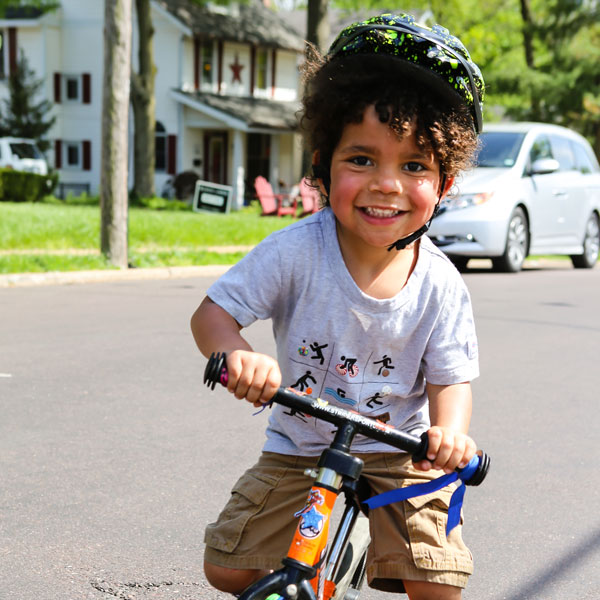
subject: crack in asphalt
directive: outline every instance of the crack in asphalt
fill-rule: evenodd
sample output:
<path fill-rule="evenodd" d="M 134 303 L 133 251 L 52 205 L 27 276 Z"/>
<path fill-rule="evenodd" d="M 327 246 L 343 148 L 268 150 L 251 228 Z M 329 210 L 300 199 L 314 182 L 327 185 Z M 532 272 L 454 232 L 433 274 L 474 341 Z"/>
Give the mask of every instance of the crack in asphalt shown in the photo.
<path fill-rule="evenodd" d="M 179 589 L 174 588 L 193 588 L 204 587 L 201 582 L 178 582 L 169 580 L 153 582 L 121 582 L 113 583 L 102 580 L 90 581 L 91 586 L 95 589 L 100 592 L 122 600 L 134 600 L 140 596 L 136 592 L 140 592 L 144 594 L 164 587 L 173 588 L 173 593 L 178 593 Z"/>

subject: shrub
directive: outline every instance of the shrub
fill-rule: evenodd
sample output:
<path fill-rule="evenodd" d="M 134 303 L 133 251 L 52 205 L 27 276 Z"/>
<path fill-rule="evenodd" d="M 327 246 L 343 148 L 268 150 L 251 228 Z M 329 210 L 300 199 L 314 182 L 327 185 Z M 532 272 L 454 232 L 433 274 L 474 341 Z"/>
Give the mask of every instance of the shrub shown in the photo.
<path fill-rule="evenodd" d="M 0 200 L 16 202 L 33 202 L 41 200 L 45 196 L 51 194 L 58 182 L 58 173 L 53 173 L 46 175 L 42 175 L 9 169 L 0 169 Z"/>

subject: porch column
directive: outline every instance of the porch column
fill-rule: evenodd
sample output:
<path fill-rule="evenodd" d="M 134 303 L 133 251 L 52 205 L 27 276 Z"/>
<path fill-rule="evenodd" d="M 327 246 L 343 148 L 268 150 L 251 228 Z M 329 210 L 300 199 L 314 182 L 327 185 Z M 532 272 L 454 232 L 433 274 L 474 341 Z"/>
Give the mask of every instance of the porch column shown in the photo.
<path fill-rule="evenodd" d="M 280 168 L 279 170 L 280 154 L 280 138 L 279 134 L 272 134 L 270 137 L 270 173 L 269 180 L 275 192 L 279 192 Z"/>
<path fill-rule="evenodd" d="M 245 188 L 244 183 L 245 176 L 243 142 L 243 135 L 241 131 L 237 129 L 233 131 L 233 143 L 232 176 L 233 194 L 231 209 L 238 210 L 244 205 L 244 192 Z"/>

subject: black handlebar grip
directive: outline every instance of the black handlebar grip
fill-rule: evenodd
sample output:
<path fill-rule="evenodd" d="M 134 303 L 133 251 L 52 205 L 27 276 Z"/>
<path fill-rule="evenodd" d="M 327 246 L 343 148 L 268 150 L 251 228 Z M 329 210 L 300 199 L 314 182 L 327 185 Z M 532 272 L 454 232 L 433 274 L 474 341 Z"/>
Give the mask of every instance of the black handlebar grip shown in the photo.
<path fill-rule="evenodd" d="M 412 462 L 417 463 L 427 459 L 428 441 L 428 432 L 423 432 L 420 437 L 421 439 L 421 444 L 417 451 L 412 454 Z"/>
<path fill-rule="evenodd" d="M 204 383 L 212 390 L 214 390 L 217 383 L 226 384 L 226 353 L 212 353 L 205 368 L 204 375 Z"/>
<path fill-rule="evenodd" d="M 473 475 L 465 482 L 466 485 L 477 486 L 481 484 L 485 478 L 489 469 L 490 465 L 490 457 L 483 450 L 479 450 L 477 454 L 479 458 L 479 464 L 477 469 Z"/>

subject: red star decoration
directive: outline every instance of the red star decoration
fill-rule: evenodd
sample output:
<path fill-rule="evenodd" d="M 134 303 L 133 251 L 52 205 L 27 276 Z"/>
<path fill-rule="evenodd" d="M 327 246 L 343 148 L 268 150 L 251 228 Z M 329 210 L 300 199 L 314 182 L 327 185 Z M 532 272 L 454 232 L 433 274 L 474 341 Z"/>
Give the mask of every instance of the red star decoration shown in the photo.
<path fill-rule="evenodd" d="M 233 73 L 232 83 L 237 81 L 241 83 L 241 72 L 245 65 L 240 64 L 238 56 L 236 53 L 234 63 L 229 65 Z"/>

